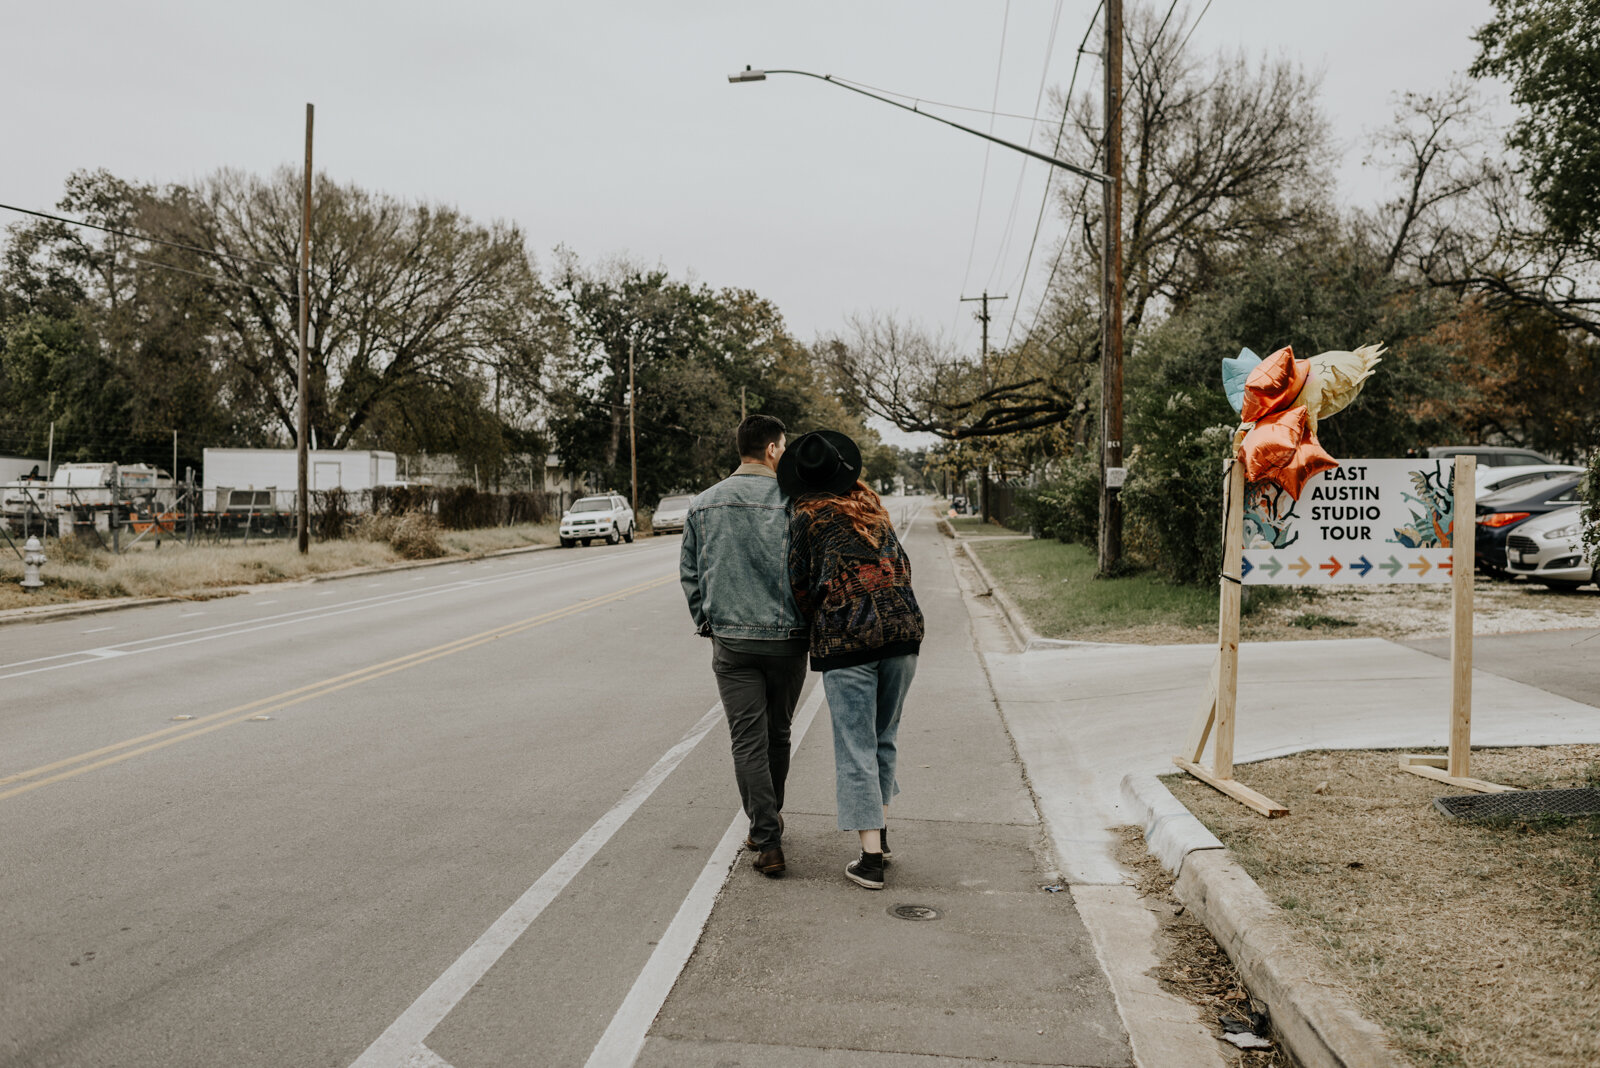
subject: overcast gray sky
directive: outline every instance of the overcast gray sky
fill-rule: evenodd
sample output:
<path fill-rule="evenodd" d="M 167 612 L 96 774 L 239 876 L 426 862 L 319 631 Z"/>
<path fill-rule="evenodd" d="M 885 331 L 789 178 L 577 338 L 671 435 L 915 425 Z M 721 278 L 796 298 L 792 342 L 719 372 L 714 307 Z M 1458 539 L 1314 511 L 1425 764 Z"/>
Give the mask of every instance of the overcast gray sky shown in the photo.
<path fill-rule="evenodd" d="M 336 178 L 404 196 L 454 203 L 473 216 L 519 221 L 546 264 L 558 243 L 591 260 L 621 252 L 718 286 L 750 287 L 777 304 L 799 337 L 839 328 L 848 312 L 880 308 L 945 328 L 975 350 L 976 326 L 957 298 L 987 289 L 1013 296 L 998 312 L 1002 334 L 1013 307 L 1031 315 L 1043 277 L 1036 267 L 1025 293 L 1016 289 L 1045 181 L 1044 167 L 1003 151 L 974 138 L 821 83 L 793 78 L 730 86 L 725 75 L 745 64 L 833 73 L 931 99 L 987 108 L 998 88 L 998 110 L 1033 114 L 1041 81 L 1064 87 L 1095 0 L 1062 0 L 1053 48 L 1047 51 L 1056 0 L 820 0 L 783 4 L 697 0 L 558 3 L 412 0 L 243 3 L 222 0 L 10 2 L 3 21 L 0 201 L 34 207 L 52 206 L 72 169 L 103 167 L 132 180 L 184 181 L 225 165 L 262 172 L 300 159 L 304 102 L 317 104 L 316 165 Z M 1383 191 L 1361 164 L 1363 137 L 1389 120 L 1396 92 L 1442 88 L 1474 56 L 1469 34 L 1488 18 L 1489 0 L 1214 0 L 1193 36 L 1193 47 L 1289 56 L 1324 75 L 1323 101 L 1345 153 L 1327 160 L 1349 202 L 1368 203 Z M 1099 85 L 1098 60 L 1086 56 L 1079 86 Z M 1042 244 L 1062 225 L 1051 212 Z M 1022 136 L 1014 122 L 995 132 Z"/>

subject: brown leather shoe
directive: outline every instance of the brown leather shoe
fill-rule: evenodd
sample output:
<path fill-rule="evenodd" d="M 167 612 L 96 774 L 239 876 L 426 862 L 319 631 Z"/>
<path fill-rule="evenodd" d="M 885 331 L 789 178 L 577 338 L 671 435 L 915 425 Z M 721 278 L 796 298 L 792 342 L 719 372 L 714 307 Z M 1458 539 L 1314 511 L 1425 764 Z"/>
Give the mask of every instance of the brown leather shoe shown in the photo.
<path fill-rule="evenodd" d="M 781 876 L 786 869 L 785 858 L 780 846 L 760 853 L 754 858 L 753 865 L 755 870 L 766 876 L 775 878 Z"/>
<path fill-rule="evenodd" d="M 759 851 L 759 847 L 751 835 L 747 834 L 745 845 L 746 851 L 754 853 Z M 778 817 L 780 837 L 784 829 L 784 822 L 781 812 Z"/>

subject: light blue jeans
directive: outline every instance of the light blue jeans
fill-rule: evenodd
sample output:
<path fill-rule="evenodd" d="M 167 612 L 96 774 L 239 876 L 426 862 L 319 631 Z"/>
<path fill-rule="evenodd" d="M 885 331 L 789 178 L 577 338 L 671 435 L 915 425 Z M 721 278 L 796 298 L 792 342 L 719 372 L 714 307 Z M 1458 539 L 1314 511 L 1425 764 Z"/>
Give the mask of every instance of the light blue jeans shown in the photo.
<path fill-rule="evenodd" d="M 835 752 L 838 825 L 841 830 L 870 830 L 884 826 L 883 808 L 900 790 L 896 779 L 897 745 L 896 741 L 903 702 L 915 674 L 917 655 L 905 655 L 821 673 L 830 711 Z"/>

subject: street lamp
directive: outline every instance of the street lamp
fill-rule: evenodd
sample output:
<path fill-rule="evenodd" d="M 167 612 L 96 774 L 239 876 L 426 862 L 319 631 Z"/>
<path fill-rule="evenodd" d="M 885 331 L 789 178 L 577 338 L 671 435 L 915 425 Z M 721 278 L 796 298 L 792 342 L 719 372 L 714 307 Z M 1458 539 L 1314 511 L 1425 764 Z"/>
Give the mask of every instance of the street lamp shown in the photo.
<path fill-rule="evenodd" d="M 728 75 L 729 83 L 758 82 L 766 80 L 769 75 L 784 74 L 803 76 L 826 82 L 870 98 L 933 120 L 1014 150 L 1051 165 L 1101 183 L 1110 182 L 1110 176 L 1067 162 L 1024 146 L 958 123 L 866 90 L 830 75 L 797 70 L 761 70 L 747 66 L 744 70 Z"/>
<path fill-rule="evenodd" d="M 760 70 L 749 66 L 728 76 L 730 83 L 765 81 L 772 74 L 798 75 L 822 81 L 954 128 L 1101 184 L 1104 202 L 1103 220 L 1105 229 L 1102 270 L 1102 371 L 1101 472 L 1098 567 L 1101 574 L 1113 573 L 1121 557 L 1121 519 L 1120 492 L 1125 474 L 1122 457 L 1122 366 L 1121 156 L 1120 133 L 1122 28 L 1121 0 L 1107 0 L 1106 33 L 1106 83 L 1104 99 L 1106 122 L 1105 153 L 1109 174 L 1091 170 L 885 97 L 829 75 L 797 70 Z"/>

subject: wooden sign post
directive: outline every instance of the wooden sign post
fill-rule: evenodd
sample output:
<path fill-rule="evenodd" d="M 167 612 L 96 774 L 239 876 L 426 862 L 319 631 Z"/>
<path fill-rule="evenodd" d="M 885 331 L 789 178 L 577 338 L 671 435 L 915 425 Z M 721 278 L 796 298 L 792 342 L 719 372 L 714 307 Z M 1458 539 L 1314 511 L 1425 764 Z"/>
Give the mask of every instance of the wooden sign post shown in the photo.
<path fill-rule="evenodd" d="M 1220 578 L 1218 652 L 1211 673 L 1208 690 L 1195 719 L 1182 754 L 1174 759 L 1175 765 L 1270 819 L 1289 814 L 1285 807 L 1233 779 L 1234 721 L 1236 706 L 1242 584 L 1241 566 L 1244 546 L 1243 521 L 1245 492 L 1244 465 L 1231 458 L 1224 467 L 1223 564 Z M 1214 760 L 1209 768 L 1201 763 L 1209 736 L 1215 728 Z"/>
<path fill-rule="evenodd" d="M 1218 651 L 1207 690 L 1181 754 L 1173 758 L 1177 766 L 1270 819 L 1289 814 L 1287 808 L 1233 779 L 1233 766 L 1242 585 L 1249 584 L 1359 584 L 1452 582 L 1451 729 L 1448 755 L 1407 754 L 1399 761 L 1404 770 L 1476 792 L 1499 792 L 1510 788 L 1470 777 L 1471 690 L 1475 516 L 1475 458 L 1461 455 L 1454 460 L 1452 478 L 1446 484 L 1442 461 L 1352 460 L 1308 482 L 1298 502 L 1267 484 L 1246 484 L 1242 464 L 1235 460 L 1225 462 L 1222 573 L 1220 578 Z M 1215 739 L 1211 766 L 1201 763 L 1213 731 Z"/>
<path fill-rule="evenodd" d="M 1466 564 L 1452 570 L 1452 591 L 1451 662 L 1452 667 L 1451 722 L 1447 755 L 1407 754 L 1401 757 L 1400 766 L 1406 771 L 1475 792 L 1506 792 L 1513 788 L 1473 778 L 1470 773 L 1472 694 L 1474 542 L 1464 541 L 1468 537 L 1475 537 L 1475 527 L 1461 523 L 1463 515 L 1470 521 L 1475 517 L 1475 456 L 1463 455 L 1455 458 L 1455 514 L 1462 537 L 1452 542 L 1459 547 L 1455 557 Z"/>

